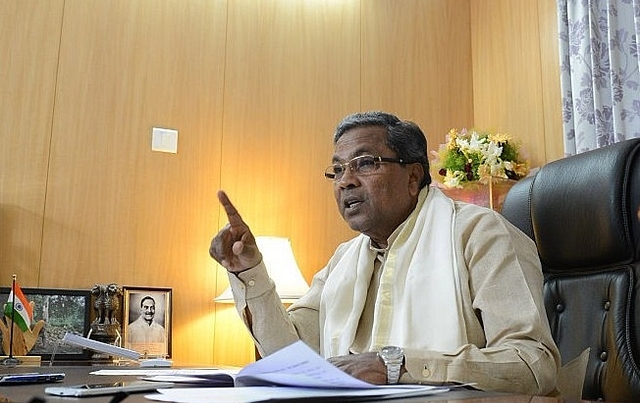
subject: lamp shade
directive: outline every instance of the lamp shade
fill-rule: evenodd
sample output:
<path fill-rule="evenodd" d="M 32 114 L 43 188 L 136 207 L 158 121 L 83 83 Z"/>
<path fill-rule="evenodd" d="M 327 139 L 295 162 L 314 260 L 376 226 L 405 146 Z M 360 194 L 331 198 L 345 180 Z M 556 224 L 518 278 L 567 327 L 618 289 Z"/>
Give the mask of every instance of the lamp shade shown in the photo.
<path fill-rule="evenodd" d="M 277 292 L 283 302 L 288 303 L 294 302 L 308 291 L 309 287 L 302 275 L 295 260 L 289 239 L 281 237 L 267 236 L 257 236 L 256 241 L 257 245 L 263 256 L 263 260 L 267 269 L 269 275 L 275 284 Z M 233 302 L 233 296 L 230 286 L 221 294 L 214 299 L 217 303 Z"/>

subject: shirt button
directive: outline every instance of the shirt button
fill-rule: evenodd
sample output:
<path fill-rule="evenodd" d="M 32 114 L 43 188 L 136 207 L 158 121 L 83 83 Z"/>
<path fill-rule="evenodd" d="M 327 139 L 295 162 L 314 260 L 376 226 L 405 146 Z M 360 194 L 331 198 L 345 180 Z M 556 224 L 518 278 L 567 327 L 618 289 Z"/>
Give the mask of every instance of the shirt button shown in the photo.
<path fill-rule="evenodd" d="M 255 285 L 255 280 L 249 280 L 248 283 L 249 286 L 252 287 Z"/>
<path fill-rule="evenodd" d="M 605 362 L 607 361 L 608 355 L 606 351 L 604 351 L 600 353 L 600 357 L 601 361 Z"/>
<path fill-rule="evenodd" d="M 430 377 L 431 373 L 431 372 L 427 367 L 424 367 L 423 371 L 422 369 L 422 377 L 426 378 Z"/>

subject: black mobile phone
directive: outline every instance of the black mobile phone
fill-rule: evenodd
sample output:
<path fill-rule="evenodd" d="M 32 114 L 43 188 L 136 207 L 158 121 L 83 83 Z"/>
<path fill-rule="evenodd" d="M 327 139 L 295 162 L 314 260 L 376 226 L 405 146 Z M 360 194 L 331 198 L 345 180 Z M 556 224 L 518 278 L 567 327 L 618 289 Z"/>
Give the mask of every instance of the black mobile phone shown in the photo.
<path fill-rule="evenodd" d="M 76 397 L 91 396 L 115 394 L 121 392 L 129 392 L 150 391 L 162 388 L 172 387 L 174 383 L 166 382 L 132 381 L 122 381 L 118 382 L 103 383 L 89 384 L 85 384 L 68 386 L 50 387 L 45 388 L 45 393 L 48 394 L 62 396 L 72 396 Z"/>
<path fill-rule="evenodd" d="M 55 382 L 62 381 L 65 377 L 65 373 L 40 373 L 34 372 L 32 373 L 27 373 L 5 374 L 0 375 L 0 385 L 16 385 L 36 383 L 42 383 Z"/>

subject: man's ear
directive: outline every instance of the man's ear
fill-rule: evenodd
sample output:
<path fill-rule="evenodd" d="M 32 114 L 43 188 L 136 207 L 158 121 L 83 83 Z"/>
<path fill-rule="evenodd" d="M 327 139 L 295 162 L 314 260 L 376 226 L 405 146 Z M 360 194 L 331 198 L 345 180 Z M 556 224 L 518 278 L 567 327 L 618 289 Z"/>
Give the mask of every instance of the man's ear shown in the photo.
<path fill-rule="evenodd" d="M 409 191 L 412 196 L 417 196 L 420 191 L 420 185 L 425 175 L 424 170 L 422 164 L 414 163 L 409 166 Z"/>

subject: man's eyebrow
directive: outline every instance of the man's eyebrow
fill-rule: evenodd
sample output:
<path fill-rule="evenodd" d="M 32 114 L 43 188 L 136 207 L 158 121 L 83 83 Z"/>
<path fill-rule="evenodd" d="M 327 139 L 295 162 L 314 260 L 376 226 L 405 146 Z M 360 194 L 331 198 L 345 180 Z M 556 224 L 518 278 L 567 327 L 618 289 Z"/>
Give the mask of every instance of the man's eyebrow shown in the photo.
<path fill-rule="evenodd" d="M 348 161 L 356 157 L 364 155 L 377 155 L 380 153 L 367 148 L 359 148 L 350 153 L 346 160 L 344 161 Z M 334 154 L 332 158 L 332 163 L 341 163 L 342 161 L 338 156 Z"/>

